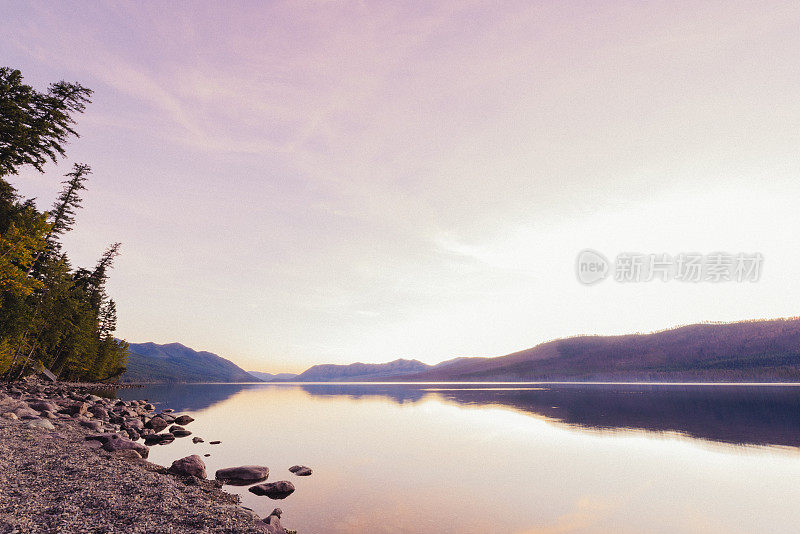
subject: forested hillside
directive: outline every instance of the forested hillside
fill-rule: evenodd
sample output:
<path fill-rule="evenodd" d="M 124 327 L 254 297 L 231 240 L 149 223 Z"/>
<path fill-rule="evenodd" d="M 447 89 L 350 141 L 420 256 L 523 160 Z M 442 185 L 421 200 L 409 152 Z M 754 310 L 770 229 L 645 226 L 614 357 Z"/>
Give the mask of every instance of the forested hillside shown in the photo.
<path fill-rule="evenodd" d="M 113 263 L 119 252 L 120 243 L 111 244 L 91 268 L 74 268 L 62 246 L 62 237 L 73 228 L 91 170 L 88 164 L 75 163 L 65 175 L 60 194 L 50 210 L 43 211 L 30 199 L 22 198 L 10 180 L 25 167 L 44 172 L 65 158 L 67 142 L 78 135 L 74 128 L 75 116 L 83 112 L 93 92 L 77 83 L 59 82 L 51 84 L 45 93 L 24 84 L 21 72 L 4 66 L 0 71 L 0 376 L 7 379 L 17 378 L 44 364 L 62 378 L 74 380 L 103 380 L 119 376 L 125 369 L 128 344 L 113 337 L 116 326 L 116 305 L 106 292 L 106 285 Z M 58 185 L 53 176 L 54 191 Z"/>
<path fill-rule="evenodd" d="M 215 354 L 205 351 L 196 351 L 179 343 L 162 344 L 149 343 L 131 344 L 127 370 L 121 379 L 125 382 L 142 383 L 184 382 L 256 382 L 261 381 L 230 361 Z"/>

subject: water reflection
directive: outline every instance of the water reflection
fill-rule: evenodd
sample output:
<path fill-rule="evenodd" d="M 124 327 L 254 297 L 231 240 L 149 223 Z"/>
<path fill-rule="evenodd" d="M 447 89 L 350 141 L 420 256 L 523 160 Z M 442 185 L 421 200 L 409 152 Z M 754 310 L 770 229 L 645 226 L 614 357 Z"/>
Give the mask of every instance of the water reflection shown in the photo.
<path fill-rule="evenodd" d="M 677 432 L 703 439 L 738 444 L 800 446 L 800 387 L 791 386 L 653 385 L 585 384 L 512 385 L 412 384 L 372 385 L 354 384 L 314 384 L 301 387 L 313 396 L 346 396 L 353 399 L 381 395 L 398 403 L 417 402 L 432 394 L 457 404 L 504 406 L 580 427 L 608 430 L 623 429 L 636 429 L 659 432 Z"/>
<path fill-rule="evenodd" d="M 158 384 L 148 385 L 143 388 L 127 388 L 116 391 L 118 397 L 125 400 L 146 399 L 157 404 L 157 410 L 170 408 L 176 411 L 187 411 L 194 412 L 209 408 L 226 400 L 236 394 L 247 389 L 258 388 L 262 384 L 220 384 Z"/>
<path fill-rule="evenodd" d="M 186 438 L 150 450 L 150 460 L 163 466 L 190 454 L 202 455 L 209 474 L 226 467 L 253 464 L 269 466 L 271 481 L 290 480 L 298 490 L 280 503 L 288 528 L 319 534 L 387 534 L 433 532 L 444 534 L 590 532 L 800 532 L 800 448 L 741 447 L 662 435 L 660 431 L 674 431 L 718 441 L 754 444 L 796 445 L 800 430 L 798 422 L 800 388 L 774 387 L 749 388 L 519 384 L 313 384 L 209 385 L 155 386 L 118 392 L 125 398 L 149 398 L 160 406 L 190 412 L 196 419 L 189 428 L 203 443 Z M 250 493 L 246 487 L 225 487 L 261 516 L 269 515 L 276 502 Z M 288 470 L 297 463 L 315 469 L 311 477 L 295 477 Z"/>

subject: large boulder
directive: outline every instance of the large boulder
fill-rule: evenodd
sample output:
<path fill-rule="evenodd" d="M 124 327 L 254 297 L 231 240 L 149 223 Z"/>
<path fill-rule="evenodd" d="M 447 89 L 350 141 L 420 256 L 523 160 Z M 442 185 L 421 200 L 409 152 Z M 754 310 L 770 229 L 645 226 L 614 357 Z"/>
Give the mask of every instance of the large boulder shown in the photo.
<path fill-rule="evenodd" d="M 206 468 L 202 459 L 197 455 L 192 455 L 174 461 L 168 471 L 169 473 L 184 476 L 192 476 L 203 479 L 206 479 Z"/>
<path fill-rule="evenodd" d="M 132 449 L 139 453 L 143 458 L 147 458 L 149 454 L 149 450 L 147 446 L 135 442 L 116 433 L 107 433 L 103 434 L 100 434 L 88 436 L 84 439 L 89 440 L 95 440 L 102 443 L 102 448 L 109 452 L 114 452 L 120 450 Z"/>
<path fill-rule="evenodd" d="M 153 429 L 156 433 L 160 432 L 166 428 L 167 428 L 168 424 L 163 418 L 159 416 L 155 416 L 145 423 L 145 427 Z"/>
<path fill-rule="evenodd" d="M 221 469 L 216 471 L 215 478 L 225 484 L 236 485 L 247 485 L 263 481 L 267 479 L 269 475 L 269 468 L 264 466 L 246 465 Z"/>
<path fill-rule="evenodd" d="M 279 482 L 265 483 L 256 485 L 249 488 L 249 491 L 257 495 L 264 495 L 272 499 L 283 499 L 287 497 L 296 490 L 294 486 L 290 481 L 277 481 Z"/>
<path fill-rule="evenodd" d="M 194 421 L 195 420 L 191 417 L 187 415 L 182 415 L 180 416 L 179 416 L 174 419 L 174 423 L 178 425 L 185 425 L 190 423 Z"/>

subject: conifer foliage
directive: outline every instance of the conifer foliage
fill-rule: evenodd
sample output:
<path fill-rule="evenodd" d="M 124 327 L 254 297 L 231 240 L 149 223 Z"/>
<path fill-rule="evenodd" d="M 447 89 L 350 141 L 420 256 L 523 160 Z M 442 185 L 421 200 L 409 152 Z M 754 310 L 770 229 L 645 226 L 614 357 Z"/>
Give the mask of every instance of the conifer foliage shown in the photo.
<path fill-rule="evenodd" d="M 69 139 L 78 135 L 74 128 L 76 115 L 83 112 L 93 92 L 77 83 L 59 82 L 51 84 L 47 92 L 42 93 L 24 84 L 20 71 L 4 67 L 0 71 L 0 376 L 6 379 L 18 378 L 42 364 L 66 380 L 99 381 L 118 377 L 125 369 L 129 344 L 114 337 L 117 319 L 115 302 L 106 294 L 106 282 L 120 249 L 120 243 L 110 244 L 93 269 L 73 268 L 62 246 L 61 237 L 73 228 L 91 170 L 88 165 L 76 163 L 66 175 L 62 190 L 50 211 L 39 211 L 32 199 L 22 199 L 8 179 L 26 165 L 44 173 L 45 163 L 56 163 L 66 155 L 65 146 Z"/>

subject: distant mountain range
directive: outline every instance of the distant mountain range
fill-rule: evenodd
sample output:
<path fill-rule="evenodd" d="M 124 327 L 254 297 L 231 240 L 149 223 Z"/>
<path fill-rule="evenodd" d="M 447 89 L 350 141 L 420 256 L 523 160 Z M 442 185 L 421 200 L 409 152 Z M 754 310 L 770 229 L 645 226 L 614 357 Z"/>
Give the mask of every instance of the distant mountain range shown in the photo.
<path fill-rule="evenodd" d="M 385 377 L 397 378 L 426 371 L 432 367 L 416 360 L 398 359 L 391 362 L 380 364 L 371 364 L 357 363 L 346 365 L 324 364 L 313 366 L 295 377 L 294 381 L 316 382 L 339 381 L 349 381 L 372 380 Z"/>
<path fill-rule="evenodd" d="M 197 352 L 177 343 L 162 346 L 151 343 L 131 344 L 131 356 L 123 380 L 129 382 L 218 382 L 277 381 L 322 382 L 365 381 L 720 381 L 800 381 L 800 318 L 718 324 L 714 323 L 690 325 L 654 333 L 613 336 L 581 336 L 550 341 L 525 350 L 498 357 L 461 357 L 432 366 L 416 360 L 400 359 L 383 364 L 315 365 L 298 375 L 246 372 L 231 362 L 208 352 Z"/>
<path fill-rule="evenodd" d="M 535 381 L 539 380 L 614 381 L 800 381 L 800 318 L 717 324 L 696 324 L 653 333 L 615 336 L 582 336 L 551 341 L 526 350 L 495 358 L 463 358 L 411 375 L 404 376 L 402 380 L 423 381 L 483 381 Z"/>
<path fill-rule="evenodd" d="M 230 361 L 210 352 L 193 350 L 179 343 L 161 344 L 150 343 L 130 344 L 127 369 L 122 378 L 122 382 L 137 383 L 195 382 L 255 382 L 259 380 Z"/>
<path fill-rule="evenodd" d="M 279 373 L 275 374 L 264 372 L 252 371 L 248 371 L 249 374 L 258 379 L 262 381 L 267 382 L 279 380 L 291 380 L 298 376 L 296 373 Z"/>

